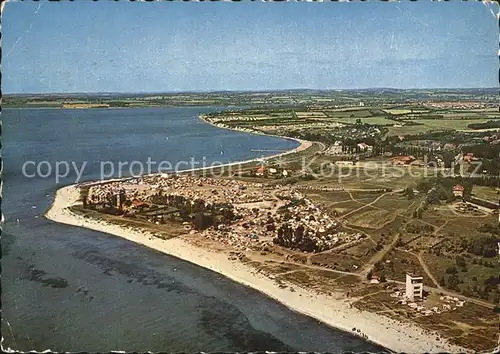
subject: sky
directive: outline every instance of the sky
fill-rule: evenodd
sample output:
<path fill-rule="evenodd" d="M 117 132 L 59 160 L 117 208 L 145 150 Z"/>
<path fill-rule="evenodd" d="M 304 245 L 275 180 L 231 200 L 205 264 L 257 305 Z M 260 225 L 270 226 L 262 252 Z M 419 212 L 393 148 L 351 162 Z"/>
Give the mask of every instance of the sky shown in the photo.
<path fill-rule="evenodd" d="M 98 2 L 11 2 L 6 4 L 2 16 L 2 89 L 4 93 L 130 92 L 210 91 L 217 90 L 344 89 L 385 87 L 398 88 L 457 88 L 498 86 L 499 46 L 498 4 L 486 4 L 477 1 L 461 2 L 432 2 L 425 0 L 414 2 L 325 2 L 319 3 L 247 2 L 243 3 L 207 2 L 118 2 L 102 0 Z"/>

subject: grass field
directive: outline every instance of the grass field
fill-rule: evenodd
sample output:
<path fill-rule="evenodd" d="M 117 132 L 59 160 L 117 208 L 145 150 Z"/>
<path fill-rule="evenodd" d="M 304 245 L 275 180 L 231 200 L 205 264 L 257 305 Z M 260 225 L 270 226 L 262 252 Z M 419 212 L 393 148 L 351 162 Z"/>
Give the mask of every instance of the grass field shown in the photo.
<path fill-rule="evenodd" d="M 492 201 L 497 202 L 500 197 L 500 192 L 495 188 L 483 186 L 479 186 L 475 185 L 472 190 L 472 194 L 477 197 L 480 198 Z"/>
<path fill-rule="evenodd" d="M 435 130 L 441 129 L 445 130 L 446 129 L 460 130 L 469 129 L 467 125 L 474 123 L 484 123 L 488 121 L 488 119 L 435 119 L 437 120 L 429 119 L 423 119 L 421 120 L 417 119 L 411 121 L 425 125 L 432 129 L 437 129 Z"/>
<path fill-rule="evenodd" d="M 347 109 L 338 111 L 336 110 L 332 110 L 324 111 L 324 112 L 328 117 L 333 118 L 364 118 L 373 116 L 369 109 L 364 108 L 366 109 Z"/>
<path fill-rule="evenodd" d="M 485 118 L 483 119 L 412 119 L 411 122 L 417 123 L 420 125 L 407 125 L 400 127 L 390 127 L 388 134 L 390 136 L 396 135 L 415 134 L 425 133 L 434 130 L 471 130 L 467 125 L 474 123 L 485 123 L 491 119 Z"/>
<path fill-rule="evenodd" d="M 386 118 L 382 116 L 375 116 L 371 117 L 333 117 L 328 121 L 332 121 L 345 124 L 356 124 L 357 120 L 360 119 L 363 124 L 380 125 L 392 125 L 396 124 L 396 122 L 392 120 Z"/>
<path fill-rule="evenodd" d="M 387 210 L 375 209 L 368 207 L 352 214 L 347 219 L 351 225 L 377 229 L 381 227 L 392 220 L 394 216 L 393 212 Z"/>
<path fill-rule="evenodd" d="M 408 109 L 386 109 L 385 112 L 395 115 L 401 115 L 409 113 L 412 113 L 412 111 Z"/>
<path fill-rule="evenodd" d="M 383 268 L 382 272 L 384 272 L 388 278 L 400 281 L 405 281 L 406 275 L 407 273 L 411 273 L 415 274 L 420 275 L 424 278 L 423 280 L 424 284 L 432 284 L 432 282 L 429 278 L 425 273 L 420 264 L 417 258 L 410 253 L 399 250 L 393 250 L 386 256 L 386 260 L 382 262 L 381 267 Z"/>
<path fill-rule="evenodd" d="M 316 111 L 318 112 L 295 112 L 298 118 L 327 118 L 327 117 L 324 112 L 320 111 Z"/>
<path fill-rule="evenodd" d="M 405 126 L 389 127 L 389 129 L 387 135 L 390 136 L 409 135 L 413 135 L 422 134 L 430 131 L 431 130 L 428 126 L 422 125 L 416 125 L 414 126 Z"/>

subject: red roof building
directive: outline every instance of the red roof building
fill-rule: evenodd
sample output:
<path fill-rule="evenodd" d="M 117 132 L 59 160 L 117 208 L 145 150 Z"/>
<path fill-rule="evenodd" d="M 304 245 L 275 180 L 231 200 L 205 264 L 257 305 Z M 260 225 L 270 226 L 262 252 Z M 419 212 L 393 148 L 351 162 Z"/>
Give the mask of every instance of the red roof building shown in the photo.
<path fill-rule="evenodd" d="M 134 200 L 132 203 L 133 207 L 136 208 L 147 206 L 147 204 L 143 202 L 138 200 Z"/>
<path fill-rule="evenodd" d="M 392 159 L 394 165 L 395 164 L 409 164 L 416 160 L 417 159 L 413 156 L 397 156 Z"/>
<path fill-rule="evenodd" d="M 262 166 L 261 166 L 257 168 L 256 171 L 256 175 L 263 175 L 265 171 L 265 168 Z"/>
<path fill-rule="evenodd" d="M 453 196 L 456 197 L 462 198 L 464 193 L 464 187 L 461 185 L 458 184 L 453 187 Z"/>
<path fill-rule="evenodd" d="M 468 153 L 464 155 L 463 156 L 463 161 L 467 162 L 471 162 L 472 161 L 474 156 L 473 153 Z"/>

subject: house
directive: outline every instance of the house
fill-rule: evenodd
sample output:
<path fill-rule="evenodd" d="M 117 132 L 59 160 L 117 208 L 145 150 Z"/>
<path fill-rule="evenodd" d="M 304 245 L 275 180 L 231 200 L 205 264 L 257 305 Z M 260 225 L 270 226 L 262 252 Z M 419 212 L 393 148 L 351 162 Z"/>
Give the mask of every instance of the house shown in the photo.
<path fill-rule="evenodd" d="M 455 149 L 456 147 L 456 145 L 451 143 L 446 143 L 443 148 L 446 151 L 450 151 Z"/>
<path fill-rule="evenodd" d="M 461 185 L 458 184 L 453 187 L 453 195 L 454 197 L 463 198 L 464 191 L 464 187 Z"/>
<path fill-rule="evenodd" d="M 393 164 L 398 165 L 406 165 L 411 163 L 417 159 L 413 156 L 399 156 L 392 158 L 392 160 Z"/>
<path fill-rule="evenodd" d="M 409 300 L 413 302 L 415 298 L 419 298 L 422 299 L 423 295 L 423 277 L 419 276 L 412 275 L 407 273 L 406 276 L 406 288 L 405 297 Z"/>
<path fill-rule="evenodd" d="M 399 141 L 403 141 L 405 137 L 406 136 L 400 135 L 398 137 Z"/>
<path fill-rule="evenodd" d="M 373 147 L 363 142 L 364 143 L 359 143 L 357 144 L 358 148 L 362 151 L 372 151 L 373 149 Z"/>
<path fill-rule="evenodd" d="M 265 170 L 264 166 L 261 166 L 257 168 L 256 171 L 256 176 L 263 176 L 265 172 Z"/>
<path fill-rule="evenodd" d="M 269 174 L 273 174 L 277 173 L 277 170 L 274 168 L 269 168 Z"/>
<path fill-rule="evenodd" d="M 468 153 L 464 155 L 463 156 L 463 161 L 466 162 L 470 163 L 470 162 L 474 160 L 474 154 L 472 153 Z"/>
<path fill-rule="evenodd" d="M 138 208 L 143 208 L 148 206 L 149 205 L 139 200 L 135 199 L 136 200 L 133 200 L 132 204 L 133 208 L 140 209 Z"/>
<path fill-rule="evenodd" d="M 283 170 L 282 173 L 283 177 L 287 177 L 288 175 L 288 171 L 287 170 Z"/>

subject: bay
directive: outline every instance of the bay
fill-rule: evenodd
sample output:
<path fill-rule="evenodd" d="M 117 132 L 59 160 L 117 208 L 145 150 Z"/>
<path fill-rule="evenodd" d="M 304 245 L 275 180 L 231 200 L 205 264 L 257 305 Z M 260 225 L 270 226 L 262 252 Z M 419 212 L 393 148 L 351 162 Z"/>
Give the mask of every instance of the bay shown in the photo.
<path fill-rule="evenodd" d="M 260 153 L 250 150 L 286 150 L 296 147 L 296 142 L 277 138 L 240 133 L 216 128 L 198 120 L 199 114 L 214 111 L 221 107 L 177 108 L 96 109 L 82 110 L 42 109 L 6 109 L 2 111 L 3 129 L 2 141 L 4 162 L 2 211 L 5 217 L 2 240 L 2 331 L 5 347 L 26 351 L 31 350 L 106 352 L 111 350 L 187 352 L 244 351 L 317 351 L 342 352 L 379 351 L 384 349 L 352 335 L 326 326 L 313 319 L 296 313 L 254 290 L 233 282 L 218 274 L 117 237 L 85 229 L 55 223 L 44 218 L 43 214 L 51 204 L 55 191 L 62 186 L 74 183 L 77 174 L 73 171 L 56 183 L 53 169 L 57 163 L 67 162 L 79 166 L 86 162 L 81 181 L 99 179 L 102 161 L 108 161 L 116 167 L 119 162 L 138 161 L 145 164 L 147 160 L 176 162 L 189 160 L 231 162 L 259 157 Z M 45 176 L 50 165 L 53 171 L 44 178 L 23 176 L 22 167 L 28 161 L 33 161 L 26 170 L 30 175 L 35 172 L 34 165 L 46 161 L 40 170 Z"/>

